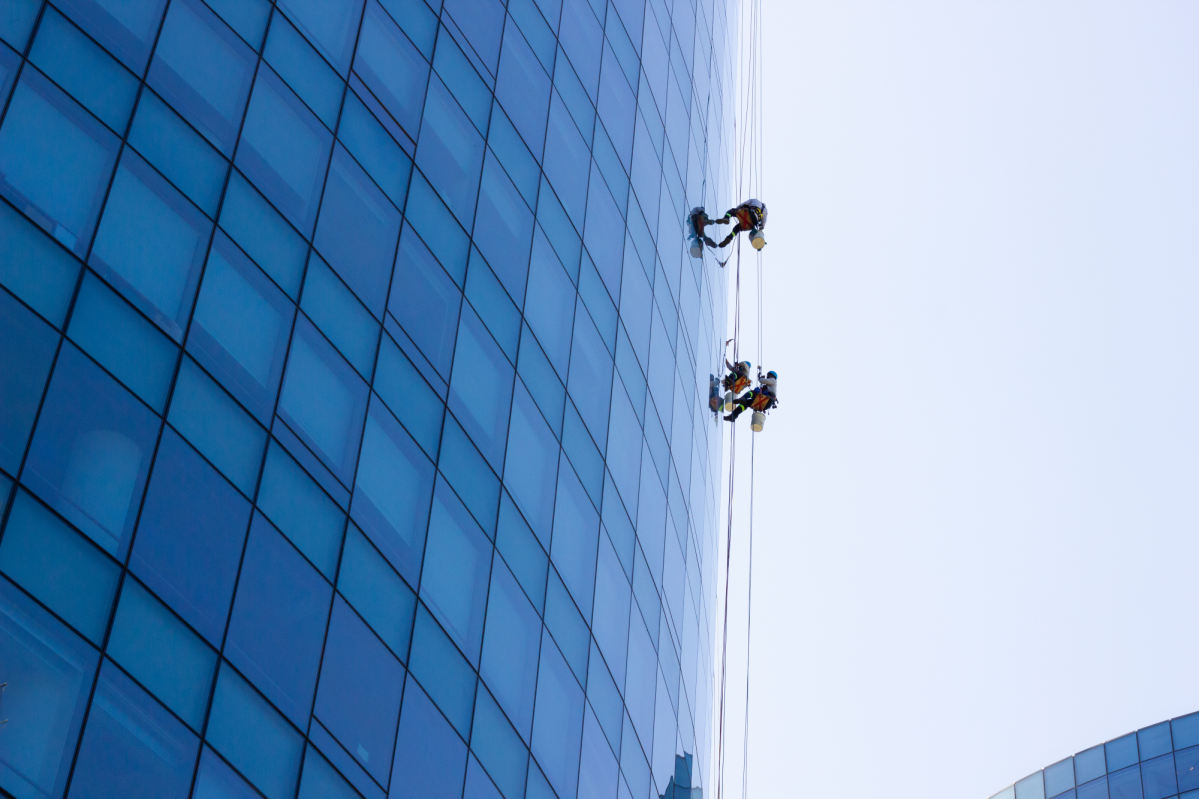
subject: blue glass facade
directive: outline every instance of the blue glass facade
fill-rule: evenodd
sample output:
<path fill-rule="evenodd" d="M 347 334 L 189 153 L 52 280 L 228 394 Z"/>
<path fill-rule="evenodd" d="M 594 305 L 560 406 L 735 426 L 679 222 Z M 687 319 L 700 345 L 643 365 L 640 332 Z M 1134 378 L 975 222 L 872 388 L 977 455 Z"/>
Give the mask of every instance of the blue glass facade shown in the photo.
<path fill-rule="evenodd" d="M 1199 799 L 1199 712 L 1156 724 L 1078 753 L 1032 774 L 995 795 L 992 799 L 1172 799 Z"/>
<path fill-rule="evenodd" d="M 690 206 L 725 204 L 731 85 L 722 0 L 8 0 L 0 4 L 0 688 L 0 794 L 10 797 L 546 799 L 699 796 L 710 775 L 715 525 L 722 430 L 708 410 L 709 373 L 719 370 L 724 335 L 725 273 L 685 255 L 684 218 Z"/>

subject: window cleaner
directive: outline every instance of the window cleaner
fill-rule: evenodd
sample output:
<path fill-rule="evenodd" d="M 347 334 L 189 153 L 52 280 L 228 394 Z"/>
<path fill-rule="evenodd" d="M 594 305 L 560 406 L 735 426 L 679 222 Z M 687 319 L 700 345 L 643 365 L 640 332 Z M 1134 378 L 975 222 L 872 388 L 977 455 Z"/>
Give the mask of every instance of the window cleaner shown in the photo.
<path fill-rule="evenodd" d="M 723 406 L 726 411 L 733 409 L 739 395 L 751 385 L 750 371 L 752 364 L 748 361 L 742 361 L 732 365 L 726 359 L 726 366 L 730 372 L 722 379 L 722 385 L 726 392 Z"/>
<path fill-rule="evenodd" d="M 726 212 L 722 218 L 710 219 L 703 207 L 695 207 L 690 214 L 688 235 L 690 252 L 693 257 L 702 257 L 702 244 L 706 244 L 713 249 L 726 247 L 740 232 L 749 231 L 751 245 L 757 250 L 761 250 L 766 244 L 763 233 L 767 218 L 767 208 L 760 200 L 751 199 Z M 707 225 L 725 225 L 735 219 L 736 223 L 727 236 L 719 243 L 714 242 L 706 233 Z"/>
<path fill-rule="evenodd" d="M 777 390 L 778 377 L 776 371 L 770 370 L 764 378 L 759 369 L 758 376 L 759 386 L 743 396 L 736 398 L 732 404 L 736 408 L 729 414 L 724 417 L 725 421 L 734 422 L 747 408 L 753 411 L 751 426 L 754 432 L 760 432 L 764 427 L 766 412 L 778 405 Z"/>

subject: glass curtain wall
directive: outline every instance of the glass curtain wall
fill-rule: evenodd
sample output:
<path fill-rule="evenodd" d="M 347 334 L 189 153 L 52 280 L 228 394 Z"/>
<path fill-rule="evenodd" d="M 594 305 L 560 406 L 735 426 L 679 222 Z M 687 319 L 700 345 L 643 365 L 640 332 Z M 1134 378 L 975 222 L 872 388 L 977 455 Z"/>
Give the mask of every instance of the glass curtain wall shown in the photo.
<path fill-rule="evenodd" d="M 1156 724 L 1078 753 L 1025 778 L 995 795 L 992 799 L 1168 799 L 1172 797 L 1199 799 L 1199 712 Z"/>
<path fill-rule="evenodd" d="M 717 501 L 722 429 L 707 408 L 708 374 L 719 370 L 727 293 L 724 271 L 684 255 L 684 219 L 690 206 L 726 203 L 732 107 L 725 0 L 3 0 L 0 12 L 0 794 L 10 797 L 546 799 L 657 797 L 686 783 L 698 792 L 710 779 Z"/>

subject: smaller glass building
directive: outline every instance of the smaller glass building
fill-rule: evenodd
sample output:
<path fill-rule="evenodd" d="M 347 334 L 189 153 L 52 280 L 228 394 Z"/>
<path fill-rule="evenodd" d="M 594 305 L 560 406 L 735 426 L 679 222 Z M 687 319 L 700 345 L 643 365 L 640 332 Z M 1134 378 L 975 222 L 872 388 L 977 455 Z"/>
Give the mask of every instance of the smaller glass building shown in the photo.
<path fill-rule="evenodd" d="M 1199 712 L 1144 728 L 1078 753 L 1032 774 L 994 795 L 991 799 L 1173 799 L 1199 799 Z"/>

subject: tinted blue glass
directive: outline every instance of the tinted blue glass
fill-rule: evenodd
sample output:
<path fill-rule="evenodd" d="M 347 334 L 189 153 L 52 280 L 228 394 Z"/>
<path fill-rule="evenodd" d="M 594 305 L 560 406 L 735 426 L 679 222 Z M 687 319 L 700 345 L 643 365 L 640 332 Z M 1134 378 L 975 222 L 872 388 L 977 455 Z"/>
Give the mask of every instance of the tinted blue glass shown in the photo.
<path fill-rule="evenodd" d="M 616 352 L 616 340 L 618 324 L 616 308 L 590 257 L 584 257 L 580 263 L 579 293 L 610 352 Z"/>
<path fill-rule="evenodd" d="M 217 654 L 134 579 L 126 579 L 107 648 L 107 654 L 195 730 L 202 728 L 217 663 Z"/>
<path fill-rule="evenodd" d="M 537 217 L 542 230 L 565 267 L 572 280 L 576 280 L 582 244 L 574 226 L 549 183 L 543 178 L 538 203 Z"/>
<path fill-rule="evenodd" d="M 257 799 L 258 795 L 253 788 L 213 752 L 209 747 L 205 746 L 202 753 L 199 767 L 197 771 L 193 799 Z"/>
<path fill-rule="evenodd" d="M 0 406 L 6 411 L 0 419 L 0 467 L 13 474 L 17 472 L 31 431 L 57 346 L 57 333 L 5 292 L 0 291 L 0 372 L 6 376 L 0 388 Z"/>
<path fill-rule="evenodd" d="M 589 649 L 589 632 L 585 621 L 556 569 L 551 568 L 548 575 L 545 611 L 545 623 L 547 629 L 569 664 L 576 678 L 580 683 L 586 678 Z"/>
<path fill-rule="evenodd" d="M 602 28 L 588 4 L 582 0 L 564 0 L 559 35 L 561 43 L 589 94 L 594 98 L 599 75 L 603 38 Z"/>
<path fill-rule="evenodd" d="M 364 17 L 354 64 L 354 70 L 387 110 L 409 135 L 415 138 L 419 125 L 428 78 L 429 65 L 387 13 L 373 0 L 368 5 Z"/>
<path fill-rule="evenodd" d="M 307 254 L 307 244 L 291 226 L 237 170 L 233 169 L 222 207 L 220 224 L 249 256 L 294 300 L 298 296 Z"/>
<path fill-rule="evenodd" d="M 314 713 L 342 744 L 377 781 L 384 784 L 388 782 L 389 760 L 394 745 L 404 676 L 404 669 L 366 625 L 340 599 L 335 601 Z"/>
<path fill-rule="evenodd" d="M 417 584 L 433 485 L 433 466 L 412 439 L 376 399 L 368 415 L 351 512 L 352 516 L 383 554 L 410 584 Z"/>
<path fill-rule="evenodd" d="M 543 167 L 556 194 L 575 226 L 582 229 L 587 198 L 587 187 L 590 164 L 590 155 L 587 145 L 570 117 L 565 105 L 555 96 L 551 102 Z M 615 236 L 620 227 L 607 230 L 608 236 Z"/>
<path fill-rule="evenodd" d="M 540 175 L 540 166 L 503 110 L 498 105 L 494 108 L 488 135 L 488 143 L 494 153 L 498 158 L 503 168 L 527 204 L 531 207 L 535 206 Z"/>
<path fill-rule="evenodd" d="M 1104 747 L 1101 745 L 1077 754 L 1074 757 L 1076 781 L 1079 785 L 1090 781 L 1106 773 Z"/>
<path fill-rule="evenodd" d="M 136 3 L 123 2 L 119 0 L 64 0 L 60 5 L 76 23 L 101 43 L 105 48 L 114 53 L 134 72 L 141 74 L 144 70 L 157 34 L 166 0 L 146 0 Z"/>
<path fill-rule="evenodd" d="M 270 0 L 211 0 L 208 4 L 245 40 L 254 48 L 258 49 L 263 39 L 271 9 Z"/>
<path fill-rule="evenodd" d="M 416 367 L 388 335 L 381 342 L 374 385 L 374 389 L 430 457 L 436 457 L 439 445 L 444 409 L 442 401 Z"/>
<path fill-rule="evenodd" d="M 444 9 L 462 29 L 474 50 L 481 59 L 488 70 L 495 74 L 500 51 L 501 34 L 504 26 L 504 6 L 499 0 L 445 0 Z"/>
<path fill-rule="evenodd" d="M 286 799 L 294 795 L 304 745 L 302 737 L 239 675 L 227 663 L 223 663 L 212 702 L 206 737 L 208 742 L 270 799 Z"/>
<path fill-rule="evenodd" d="M 557 90 L 557 97 L 566 107 L 585 142 L 591 144 L 595 125 L 595 111 L 592 100 L 565 55 L 560 52 L 555 66 L 554 85 Z"/>
<path fill-rule="evenodd" d="M 167 420 L 247 496 L 252 496 L 258 479 L 267 433 L 214 381 L 200 370 L 190 358 L 186 358 L 181 365 Z"/>
<path fill-rule="evenodd" d="M 1105 746 L 1108 773 L 1112 773 L 1127 766 L 1138 762 L 1138 756 L 1137 739 L 1135 733 L 1130 734 L 1109 742 Z"/>
<path fill-rule="evenodd" d="M 4 9 L 4 14 L 0 15 L 0 36 L 18 50 L 23 52 L 29 35 L 37 19 L 37 15 L 42 3 L 37 0 L 15 0 Z"/>
<path fill-rule="evenodd" d="M 252 50 L 223 22 L 199 0 L 180 0 L 172 3 L 163 26 L 147 78 L 148 83 L 226 156 L 231 157 L 253 77 L 256 58 Z"/>
<path fill-rule="evenodd" d="M 466 224 L 474 215 L 484 148 L 483 140 L 439 78 L 430 80 L 429 95 L 421 127 L 421 145 L 417 154 L 416 163 L 458 220 Z"/>
<path fill-rule="evenodd" d="M 1107 780 L 1106 776 L 1079 786 L 1076 793 L 1077 799 L 1109 799 Z"/>
<path fill-rule="evenodd" d="M 565 454 L 574 468 L 593 503 L 598 506 L 601 499 L 605 468 L 603 458 L 590 436 L 573 403 L 567 403 L 563 432 L 563 446 Z"/>
<path fill-rule="evenodd" d="M 6 203 L 0 201 L 0 282 L 56 326 L 61 326 L 74 291 L 79 268 L 79 263 Z"/>
<path fill-rule="evenodd" d="M 493 535 L 500 490 L 499 482 L 485 460 L 451 413 L 446 418 L 442 450 L 438 465 L 441 472 L 488 535 Z"/>
<path fill-rule="evenodd" d="M 619 290 L 624 241 L 623 237 L 611 235 L 613 230 L 619 230 L 623 223 L 620 211 L 603 181 L 597 177 L 592 177 L 584 241 L 602 278 L 610 291 L 615 293 Z"/>
<path fill-rule="evenodd" d="M 413 172 L 409 201 L 405 209 L 406 218 L 442 265 L 460 286 L 464 283 L 470 241 L 461 225 L 420 170 Z"/>
<path fill-rule="evenodd" d="M 344 76 L 347 72 L 362 11 L 362 0 L 284 0 L 279 4 L 310 40 L 315 43 L 332 65 Z"/>
<path fill-rule="evenodd" d="M 310 259 L 300 307 L 364 379 L 371 380 L 379 339 L 380 325 L 372 317 L 365 307 L 319 255 L 313 253 Z"/>
<path fill-rule="evenodd" d="M 126 151 L 116 175 L 88 263 L 176 341 L 182 340 L 208 246 L 212 225 L 196 208 L 131 151 Z"/>
<path fill-rule="evenodd" d="M 0 579 L 0 667 L 13 692 L 6 697 L 5 714 L 14 729 L 38 729 L 43 731 L 39 736 L 6 736 L 0 740 L 0 787 L 19 795 L 62 796 L 96 668 L 98 654 L 80 638 L 43 610 L 6 580 Z M 19 693 L 17 686 L 31 687 Z"/>
<path fill-rule="evenodd" d="M 1175 751 L 1175 759 L 1178 790 L 1185 791 L 1199 788 L 1199 747 L 1191 747 L 1184 750 Z"/>
<path fill-rule="evenodd" d="M 211 218 L 216 214 L 228 164 L 206 141 L 153 92 L 147 91 L 142 94 L 129 136 L 129 142 L 152 164 L 178 187 Z"/>
<path fill-rule="evenodd" d="M 410 678 L 400 719 L 395 752 L 394 783 L 390 796 L 399 799 L 460 799 L 463 787 L 467 753 L 466 746 L 422 690 Z"/>
<path fill-rule="evenodd" d="M 394 138 L 354 92 L 349 92 L 346 97 L 338 138 L 397 207 L 402 207 L 406 197 L 411 167 L 411 160 Z"/>
<path fill-rule="evenodd" d="M 311 234 L 332 140 L 331 134 L 269 68 L 260 68 L 248 109 L 235 162 L 272 203 L 305 235 Z"/>
<path fill-rule="evenodd" d="M 222 233 L 217 233 L 210 253 L 188 341 L 188 350 L 210 371 L 262 422 L 269 421 L 282 372 L 294 309 L 284 296 Z"/>
<path fill-rule="evenodd" d="M 453 355 L 462 297 L 461 292 L 425 245 L 409 226 L 402 235 L 396 262 L 395 278 L 392 285 L 389 309 L 421 351 L 443 378 L 448 378 Z"/>
<path fill-rule="evenodd" d="M 44 15 L 29 56 L 34 64 L 91 110 L 111 128 L 122 134 L 137 95 L 138 83 L 136 78 L 54 9 L 49 9 Z"/>
<path fill-rule="evenodd" d="M 480 255 L 478 250 L 473 248 L 465 293 L 466 298 L 492 334 L 509 360 L 515 360 L 518 352 L 521 318 L 520 311 L 495 274 Z"/>
<path fill-rule="evenodd" d="M 478 763 L 468 768 L 475 769 L 480 763 L 505 797 L 523 797 L 528 763 L 528 755 L 526 746 L 487 690 L 481 687 L 477 698 L 471 736 L 471 748 L 478 759 Z"/>
<path fill-rule="evenodd" d="M 1142 761 L 1147 760 L 1172 751 L 1171 733 L 1171 726 L 1169 722 L 1162 723 L 1140 730 L 1137 734 L 1139 753 Z"/>
<path fill-rule="evenodd" d="M 593 646 L 589 662 L 587 685 L 587 697 L 609 742 L 616 751 L 620 749 L 623 714 L 623 703 L 615 683 L 606 664 L 597 649 Z"/>
<path fill-rule="evenodd" d="M 615 674 L 623 674 L 628 641 L 631 588 L 618 556 L 607 535 L 601 535 L 598 550 L 595 591 L 595 606 L 591 621 L 592 633 L 607 662 Z"/>
<path fill-rule="evenodd" d="M 534 240 L 533 255 L 530 267 L 530 280 L 526 305 L 526 319 L 559 375 L 567 375 L 570 356 L 571 332 L 575 308 L 574 298 L 575 289 L 546 239 L 539 233 Z"/>
<path fill-rule="evenodd" d="M 508 178 L 494 158 L 489 158 L 483 175 L 475 233 L 480 250 L 494 269 L 510 294 L 519 301 L 524 295 L 533 225 L 533 215 L 522 201 L 516 187 Z"/>
<path fill-rule="evenodd" d="M 338 590 L 387 645 L 397 657 L 406 660 L 416 602 L 413 592 L 388 564 L 378 551 L 355 526 L 351 525 L 347 534 L 338 580 Z"/>
<path fill-rule="evenodd" d="M 476 315 L 468 309 L 462 315 L 454 361 L 454 372 L 450 388 L 449 405 L 490 463 L 497 467 L 502 463 L 512 391 L 514 371 L 502 352 Z"/>
<path fill-rule="evenodd" d="M 368 394 L 367 387 L 344 360 L 316 331 L 306 319 L 301 318 L 294 335 L 280 402 L 280 415 L 317 455 L 339 480 L 348 485 L 352 481 Z"/>
<path fill-rule="evenodd" d="M 1110 799 L 1142 799 L 1143 795 L 1140 769 L 1136 765 L 1119 771 L 1110 772 L 1108 778 L 1108 791 Z"/>
<path fill-rule="evenodd" d="M 506 566 L 500 561 L 494 568 L 487 608 L 487 623 L 480 672 L 482 677 L 523 737 L 527 740 L 531 728 L 536 684 L 536 669 L 540 640 L 540 621 L 535 610 Z"/>
<path fill-rule="evenodd" d="M 619 156 L 621 164 L 614 165 L 615 169 L 628 169 L 631 163 L 635 123 L 636 103 L 634 94 L 611 50 L 606 50 L 604 67 L 600 82 L 599 98 L 597 106 L 607 137 L 611 139 L 614 154 Z M 622 175 L 625 191 L 627 195 L 628 178 Z M 615 192 L 616 184 L 610 180 Z M 597 135 L 597 144 L 602 137 Z M 605 177 L 609 174 L 606 170 Z"/>
<path fill-rule="evenodd" d="M 230 661 L 298 726 L 307 722 L 315 687 L 332 589 L 284 538 L 260 516 L 256 516 L 245 551 L 225 651 Z"/>
<path fill-rule="evenodd" d="M 477 758 L 472 755 L 469 759 L 464 788 L 463 799 L 503 799 L 492 780 L 481 766 Z"/>
<path fill-rule="evenodd" d="M 517 26 L 509 26 L 505 32 L 495 95 L 535 156 L 542 152 L 545 140 L 546 116 L 548 112 L 551 82 L 550 77 Z"/>
<path fill-rule="evenodd" d="M 81 256 L 86 252 L 100 209 L 119 145 L 119 141 L 73 101 L 33 70 L 25 70 L 9 104 L 0 133 L 0 192 L 66 247 Z"/>
<path fill-rule="evenodd" d="M 518 365 L 519 374 L 528 387 L 541 412 L 554 430 L 560 436 L 566 393 L 565 388 L 544 351 L 531 331 L 526 325 L 522 339 Z"/>
<path fill-rule="evenodd" d="M 420 596 L 472 662 L 478 661 L 491 565 L 492 545 L 459 499 L 441 483 L 434 497 L 421 576 Z"/>
<path fill-rule="evenodd" d="M 22 490 L 16 496 L 0 546 L 0 569 L 95 643 L 102 641 L 120 576 L 119 566 Z M 2 494 L 7 499 L 7 486 Z"/>
<path fill-rule="evenodd" d="M 299 790 L 298 799 L 357 799 L 358 795 L 321 755 L 317 750 L 310 745 L 305 756 L 303 772 Z"/>
<path fill-rule="evenodd" d="M 657 666 L 653 644 L 643 624 L 636 620 L 636 613 L 631 625 L 629 641 L 628 659 L 624 679 L 624 694 L 628 716 L 632 720 L 638 738 L 642 740 L 651 740 L 653 723 L 654 699 Z"/>
<path fill-rule="evenodd" d="M 612 381 L 612 360 L 597 330 L 586 312 L 581 308 L 576 314 L 568 388 L 582 418 L 594 438 L 602 441 L 608 425 L 609 404 Z"/>
<path fill-rule="evenodd" d="M 345 84 L 287 19 L 284 15 L 276 15 L 273 19 L 271 29 L 264 52 L 265 58 L 279 74 L 316 113 L 325 124 L 332 129 L 336 126 Z"/>
<path fill-rule="evenodd" d="M 1194 713 L 1187 716 L 1181 717 L 1171 721 L 1172 738 L 1175 749 L 1181 749 L 1199 744 L 1199 713 Z"/>
<path fill-rule="evenodd" d="M 345 526 L 345 515 L 277 441 L 271 440 L 256 504 L 319 570 L 329 579 L 333 578 L 337 565 L 342 533 Z"/>
<path fill-rule="evenodd" d="M 427 58 L 431 58 L 438 30 L 438 17 L 424 0 L 381 0 L 383 6 Z"/>
<path fill-rule="evenodd" d="M 492 103 L 492 95 L 489 87 L 450 33 L 448 27 L 442 27 L 433 65 L 437 73 L 480 132 L 486 133 L 489 113 Z"/>
<path fill-rule="evenodd" d="M 509 447 L 505 469 L 505 485 L 531 527 L 542 540 L 548 541 L 552 523 L 559 448 L 551 430 L 538 412 L 529 393 L 522 384 L 518 384 L 515 393 L 514 406 L 510 425 L 509 440 L 520 442 L 520 446 Z"/>
<path fill-rule="evenodd" d="M 550 783 L 559 794 L 567 795 L 572 792 L 577 781 L 584 705 L 583 694 L 569 667 L 553 642 L 547 639 L 542 647 L 538 676 L 536 708 L 532 737 L 532 750 Z"/>
<path fill-rule="evenodd" d="M 410 661 L 411 673 L 461 735 L 468 735 L 477 680 L 474 669 L 421 602 L 417 610 Z"/>
<path fill-rule="evenodd" d="M 335 153 L 329 173 L 314 243 L 317 248 L 377 317 L 381 317 L 389 286 L 400 226 L 400 213 L 340 146 Z"/>
<path fill-rule="evenodd" d="M 1144 761 L 1141 765 L 1143 788 L 1145 799 L 1163 799 L 1168 796 L 1172 796 L 1178 791 L 1178 787 L 1175 775 L 1175 760 L 1173 754 L 1167 754 L 1151 760 Z"/>
<path fill-rule="evenodd" d="M 169 428 L 163 433 L 130 564 L 134 572 L 190 624 L 214 644 L 219 644 L 225 627 L 250 512 L 249 503 Z"/>
<path fill-rule="evenodd" d="M 613 799 L 616 793 L 618 774 L 618 766 L 616 758 L 605 737 L 594 712 L 588 707 L 585 717 L 582 745 L 578 795 L 580 799 Z M 667 778 L 663 775 L 659 781 L 665 782 Z"/>
<path fill-rule="evenodd" d="M 108 662 L 102 668 L 72 780 L 71 797 L 126 799 L 186 799 L 191 783 L 199 742 L 195 735 L 163 709 L 156 701 Z"/>
<path fill-rule="evenodd" d="M 64 344 L 47 394 L 22 477 L 26 485 L 109 553 L 123 560 L 141 496 L 160 423 L 152 413 L 71 345 Z"/>
<path fill-rule="evenodd" d="M 502 499 L 497 532 L 497 548 L 530 600 L 539 611 L 543 608 L 548 564 L 548 557 L 533 532 L 528 526 L 508 494 L 504 492 Z"/>

